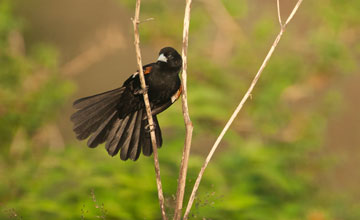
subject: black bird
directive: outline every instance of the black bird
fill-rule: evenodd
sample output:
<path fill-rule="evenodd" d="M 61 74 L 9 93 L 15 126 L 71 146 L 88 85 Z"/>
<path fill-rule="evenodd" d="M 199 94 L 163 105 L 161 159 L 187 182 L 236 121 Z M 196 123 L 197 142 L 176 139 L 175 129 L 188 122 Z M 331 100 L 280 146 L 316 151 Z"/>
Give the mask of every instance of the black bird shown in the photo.
<path fill-rule="evenodd" d="M 105 147 L 110 156 L 115 156 L 120 150 L 120 159 L 125 160 L 130 159 L 136 162 L 141 152 L 141 148 L 144 155 L 149 156 L 152 154 L 152 148 L 149 129 L 143 96 L 143 92 L 139 78 L 139 70 L 124 82 L 122 87 L 113 90 L 76 100 L 73 104 L 73 107 L 78 110 L 70 117 L 74 124 L 74 130 L 78 140 L 83 140 L 89 137 L 87 144 L 90 148 L 94 148 L 100 144 L 106 142 Z M 156 115 L 162 112 L 178 99 L 181 93 L 181 82 L 179 76 L 182 64 L 182 59 L 179 53 L 173 48 L 166 47 L 160 50 L 158 60 L 154 63 L 143 66 L 150 104 L 152 111 L 157 144 L 160 148 L 162 144 L 162 137 L 160 127 Z"/>

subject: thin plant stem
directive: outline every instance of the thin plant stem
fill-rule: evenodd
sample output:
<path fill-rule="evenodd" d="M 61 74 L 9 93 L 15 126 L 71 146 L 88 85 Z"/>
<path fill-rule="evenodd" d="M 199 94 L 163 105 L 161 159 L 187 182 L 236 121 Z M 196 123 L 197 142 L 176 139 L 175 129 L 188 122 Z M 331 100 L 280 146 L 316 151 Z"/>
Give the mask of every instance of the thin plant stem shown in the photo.
<path fill-rule="evenodd" d="M 277 11 L 279 23 L 281 27 L 283 26 L 281 17 L 280 4 L 280 0 L 277 0 Z"/>
<path fill-rule="evenodd" d="M 189 30 L 190 18 L 191 6 L 192 0 L 186 0 L 184 19 L 183 36 L 182 57 L 183 61 L 182 66 L 182 72 L 181 76 L 182 80 L 182 108 L 185 126 L 186 128 L 186 134 L 183 152 L 181 163 L 179 176 L 178 181 L 178 186 L 177 190 L 174 216 L 173 220 L 178 220 L 181 218 L 183 203 L 186 181 L 187 171 L 191 145 L 193 128 L 193 125 L 190 118 L 187 97 L 187 60 L 188 42 Z"/>
<path fill-rule="evenodd" d="M 160 175 L 160 167 L 158 157 L 156 138 L 154 129 L 154 124 L 149 101 L 146 84 L 144 75 L 143 71 L 143 67 L 141 57 L 140 45 L 139 28 L 140 20 L 139 22 L 140 8 L 141 0 L 136 0 L 135 16 L 132 20 L 134 29 L 134 41 L 137 61 L 142 90 L 143 90 L 143 96 L 146 109 L 147 117 L 149 125 L 152 145 L 153 152 L 154 158 L 154 163 L 156 176 L 156 180 L 158 193 L 158 197 L 160 205 L 162 217 L 163 220 L 167 220 L 165 209 L 165 202 L 163 194 L 162 185 Z"/>

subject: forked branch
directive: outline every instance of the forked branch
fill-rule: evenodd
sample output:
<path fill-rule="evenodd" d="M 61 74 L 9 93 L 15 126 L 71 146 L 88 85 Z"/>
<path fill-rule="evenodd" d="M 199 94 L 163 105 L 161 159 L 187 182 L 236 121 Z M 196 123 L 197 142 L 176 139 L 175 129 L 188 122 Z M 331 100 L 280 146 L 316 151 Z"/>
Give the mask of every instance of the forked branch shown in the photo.
<path fill-rule="evenodd" d="M 242 108 L 244 104 L 250 96 L 255 86 L 263 71 L 270 59 L 282 36 L 284 32 L 286 27 L 293 17 L 294 16 L 303 0 L 299 0 L 284 24 L 282 24 L 280 13 L 280 6 L 279 1 L 277 1 L 278 17 L 280 25 L 281 26 L 280 31 L 275 40 L 263 62 L 257 73 L 254 78 L 249 88 L 242 99 L 232 115 L 215 142 L 210 151 L 201 169 L 197 178 L 190 197 L 184 216 L 184 220 L 188 218 L 191 208 L 195 198 L 196 193 L 205 170 L 213 155 L 222 139 L 232 123 Z"/>
<path fill-rule="evenodd" d="M 156 176 L 159 204 L 160 202 L 161 211 L 163 220 L 167 220 L 165 209 L 165 203 L 162 189 L 162 185 L 160 175 L 160 168 L 158 158 L 156 138 L 154 128 L 153 130 L 154 124 L 150 106 L 146 85 L 141 57 L 140 46 L 139 28 L 140 20 L 139 22 L 140 8 L 141 0 L 136 0 L 135 17 L 132 19 L 134 31 L 134 41 L 136 53 L 138 67 L 140 80 L 141 82 L 141 86 L 143 90 L 143 96 L 146 109 L 147 117 L 149 125 L 151 138 L 152 146 L 154 157 L 154 161 Z"/>

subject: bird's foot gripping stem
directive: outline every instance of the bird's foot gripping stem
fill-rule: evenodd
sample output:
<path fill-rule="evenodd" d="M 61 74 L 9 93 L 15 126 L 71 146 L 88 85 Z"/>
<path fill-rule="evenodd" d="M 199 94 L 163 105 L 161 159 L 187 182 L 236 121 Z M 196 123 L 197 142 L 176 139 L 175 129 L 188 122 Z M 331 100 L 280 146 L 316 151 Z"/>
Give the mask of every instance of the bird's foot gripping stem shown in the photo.
<path fill-rule="evenodd" d="M 148 85 L 144 88 L 146 89 L 140 88 L 135 90 L 134 93 L 136 95 L 142 95 L 146 93 L 147 91 L 148 93 L 149 86 Z"/>
<path fill-rule="evenodd" d="M 149 133 L 156 130 L 156 124 L 153 124 L 151 127 L 149 124 L 145 126 L 145 131 Z"/>

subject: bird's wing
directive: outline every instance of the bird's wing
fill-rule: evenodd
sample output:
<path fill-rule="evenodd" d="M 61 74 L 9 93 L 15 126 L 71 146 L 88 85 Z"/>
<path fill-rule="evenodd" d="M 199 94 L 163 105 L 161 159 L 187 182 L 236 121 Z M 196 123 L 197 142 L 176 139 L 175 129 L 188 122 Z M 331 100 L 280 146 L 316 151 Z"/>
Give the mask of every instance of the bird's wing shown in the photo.
<path fill-rule="evenodd" d="M 172 105 L 180 96 L 182 92 L 182 86 L 180 85 L 179 89 L 175 92 L 173 96 L 171 96 L 171 98 L 166 102 L 158 106 L 155 106 L 152 110 L 152 115 L 156 115 L 162 112 Z"/>

